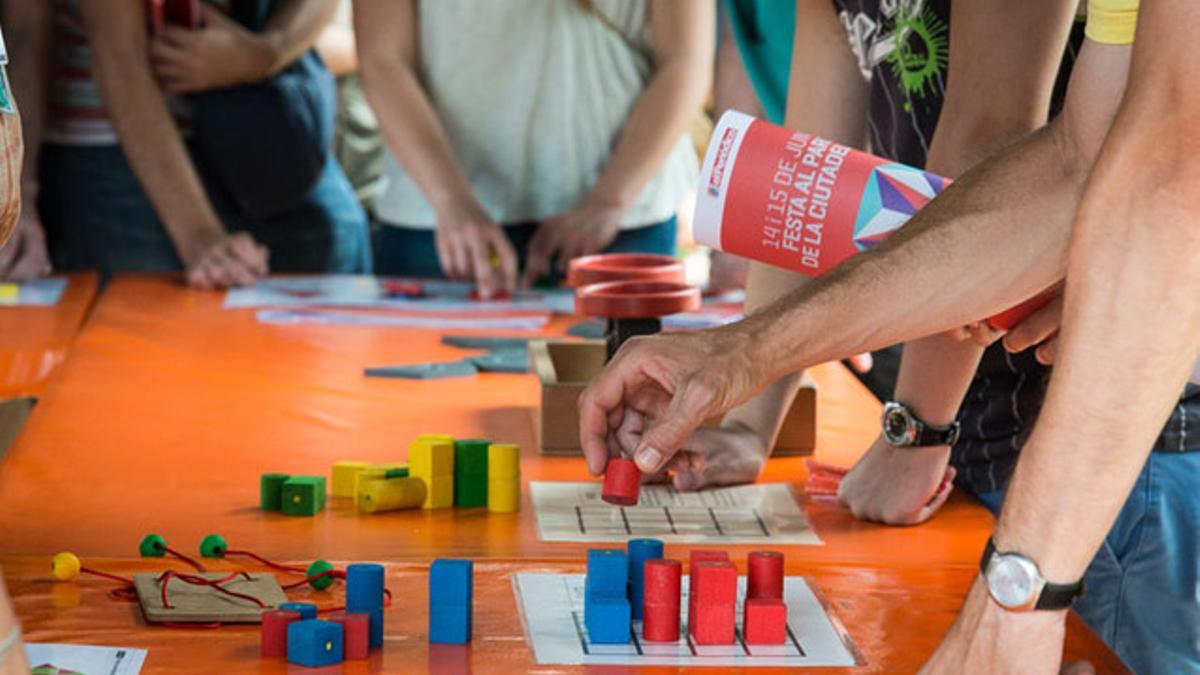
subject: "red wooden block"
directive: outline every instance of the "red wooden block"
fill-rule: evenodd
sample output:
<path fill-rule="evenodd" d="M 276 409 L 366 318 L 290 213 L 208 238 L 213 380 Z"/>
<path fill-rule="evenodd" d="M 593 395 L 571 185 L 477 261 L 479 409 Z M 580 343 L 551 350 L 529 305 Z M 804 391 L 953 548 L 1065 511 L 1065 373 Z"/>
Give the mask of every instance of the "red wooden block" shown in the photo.
<path fill-rule="evenodd" d="M 733 644 L 735 637 L 735 604 L 707 604 L 701 603 L 696 606 L 695 615 L 695 621 L 689 625 L 689 632 L 697 645 L 724 645 Z"/>
<path fill-rule="evenodd" d="M 784 557 L 782 553 L 775 551 L 757 551 L 749 553 L 747 568 L 747 598 L 767 598 L 782 599 L 783 595 L 784 569 Z"/>
<path fill-rule="evenodd" d="M 270 610 L 263 613 L 261 619 L 261 656 L 266 657 L 287 657 L 287 642 L 288 624 L 301 619 L 300 613 L 292 610 Z"/>
<path fill-rule="evenodd" d="M 787 626 L 787 611 L 785 603 L 779 599 L 760 598 L 746 599 L 744 607 L 743 632 L 744 641 L 748 644 L 771 645 L 783 644 L 786 640 Z"/>
<path fill-rule="evenodd" d="M 735 604 L 737 599 L 737 570 L 733 563 L 728 561 L 701 562 L 692 573 L 692 580 L 695 587 L 693 591 L 696 603 L 700 605 L 707 604 Z"/>
<path fill-rule="evenodd" d="M 637 504 L 639 498 L 641 479 L 641 472 L 632 460 L 618 457 L 609 459 L 606 469 L 602 492 L 602 498 L 605 502 L 621 506 L 631 506 Z"/>
<path fill-rule="evenodd" d="M 328 620 L 343 625 L 344 658 L 348 660 L 363 659 L 368 658 L 369 646 L 369 614 L 340 611 L 329 615 Z"/>
<path fill-rule="evenodd" d="M 644 571 L 643 638 L 649 641 L 664 642 L 674 642 L 679 640 L 681 584 L 681 564 L 676 560 L 655 559 L 645 561 Z"/>
<path fill-rule="evenodd" d="M 723 550 L 704 549 L 700 550 L 693 549 L 689 553 L 689 576 L 690 582 L 689 591 L 688 622 L 689 626 L 693 623 L 695 602 L 697 595 L 697 590 L 695 572 L 696 568 L 702 562 L 715 561 L 728 561 L 729 557 L 728 552 Z"/>

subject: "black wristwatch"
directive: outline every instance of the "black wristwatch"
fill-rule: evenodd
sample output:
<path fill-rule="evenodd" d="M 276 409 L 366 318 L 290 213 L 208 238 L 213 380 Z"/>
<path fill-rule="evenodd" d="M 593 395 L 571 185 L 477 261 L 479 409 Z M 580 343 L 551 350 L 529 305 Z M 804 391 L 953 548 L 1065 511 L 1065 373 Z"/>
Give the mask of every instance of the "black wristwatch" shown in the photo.
<path fill-rule="evenodd" d="M 883 435 L 893 447 L 914 447 L 952 445 L 957 441 L 961 425 L 956 421 L 949 425 L 942 427 L 931 426 L 916 417 L 908 407 L 898 401 L 890 401 L 884 405 L 882 420 Z"/>
<path fill-rule="evenodd" d="M 997 551 L 990 537 L 980 563 L 980 568 L 992 599 L 1008 611 L 1057 610 L 1069 608 L 1077 598 L 1084 594 L 1085 586 L 1082 579 L 1070 584 L 1056 584 L 1046 581 L 1036 564 L 1029 558 L 1018 553 Z"/>

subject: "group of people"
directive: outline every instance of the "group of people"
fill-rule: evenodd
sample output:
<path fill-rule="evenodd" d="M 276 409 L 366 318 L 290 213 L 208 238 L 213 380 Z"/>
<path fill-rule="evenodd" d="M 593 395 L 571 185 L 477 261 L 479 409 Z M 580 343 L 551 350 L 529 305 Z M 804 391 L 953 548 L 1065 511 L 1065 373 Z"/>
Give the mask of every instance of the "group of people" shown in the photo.
<path fill-rule="evenodd" d="M 204 0 L 193 2 L 194 18 L 176 9 L 189 3 L 139 0 L 4 1 L 2 17 L 10 51 L 9 75 L 22 112 L 28 155 L 20 183 L 25 208 L 14 240 L 0 251 L 0 278 L 24 279 L 54 270 L 98 269 L 102 274 L 182 271 L 195 287 L 239 286 L 273 272 L 361 273 L 473 279 L 485 296 L 556 275 L 570 257 L 603 251 L 675 252 L 677 210 L 696 182 L 696 154 L 688 132 L 710 89 L 716 17 L 714 3 L 623 0 L 501 3 L 358 0 L 352 4 L 337 0 Z M 302 126 L 298 144 L 271 143 L 289 125 Z M 330 71 L 342 78 L 335 94 Z"/>
<path fill-rule="evenodd" d="M 199 288 L 243 284 L 271 272 L 347 272 L 472 279 L 485 295 L 535 283 L 576 256 L 602 251 L 674 252 L 679 204 L 696 184 L 696 159 L 687 131 L 712 90 L 711 110 L 736 109 L 957 180 L 892 238 L 817 280 L 714 255 L 713 275 L 747 284 L 747 319 L 720 329 L 633 339 L 581 398 L 581 437 L 590 470 L 599 475 L 611 454 L 626 453 L 648 474 L 667 476 L 681 491 L 756 480 L 806 366 L 905 342 L 878 439 L 842 482 L 838 497 L 861 520 L 913 525 L 932 518 L 956 485 L 997 513 L 999 521 L 961 615 L 925 668 L 928 673 L 1055 673 L 1061 665 L 1066 609 L 1072 607 L 1137 673 L 1200 673 L 1200 388 L 1187 383 L 1200 346 L 1200 231 L 1188 210 L 1200 187 L 1200 92 L 1189 40 L 1200 28 L 1200 6 L 1177 0 L 873 0 L 354 0 L 352 22 L 336 0 L 214 0 L 203 4 L 203 27 L 155 26 L 142 0 L 0 1 L 13 85 L 29 150 L 23 172 L 11 163 L 5 213 L 25 199 L 13 239 L 0 249 L 0 277 L 23 278 L 57 270 L 180 271 Z M 223 163 L 202 150 L 206 94 L 273 82 L 314 49 L 340 78 L 337 132 L 305 191 L 268 208 L 240 199 Z M 1048 289 L 1056 299 L 1004 335 L 980 321 Z M 247 28 L 244 4 L 268 8 L 262 27 Z"/>

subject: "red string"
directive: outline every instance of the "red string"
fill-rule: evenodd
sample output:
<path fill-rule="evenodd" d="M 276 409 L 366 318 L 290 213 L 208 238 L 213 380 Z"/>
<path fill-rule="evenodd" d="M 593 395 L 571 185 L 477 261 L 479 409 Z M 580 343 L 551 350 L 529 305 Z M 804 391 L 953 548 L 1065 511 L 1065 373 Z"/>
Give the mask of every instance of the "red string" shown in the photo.
<path fill-rule="evenodd" d="M 345 579 L 345 572 L 336 570 L 326 570 L 326 571 L 307 577 L 304 579 L 281 586 L 282 590 L 292 590 L 306 585 L 323 578 Z"/>
<path fill-rule="evenodd" d="M 248 550 L 225 550 L 224 557 L 235 556 L 246 556 L 270 568 L 290 573 L 305 574 L 307 569 L 301 567 L 276 563 Z"/>
<path fill-rule="evenodd" d="M 130 578 L 104 572 L 87 567 L 80 567 L 80 572 L 116 581 L 129 586 L 133 586 L 133 580 Z"/>
<path fill-rule="evenodd" d="M 194 559 L 169 547 L 164 547 L 165 552 L 174 556 L 185 562 L 199 572 L 207 572 L 206 568 L 200 563 Z"/>
<path fill-rule="evenodd" d="M 171 579 L 177 578 L 186 583 L 210 587 L 224 594 L 252 602 L 261 608 L 266 608 L 266 603 L 256 597 L 246 594 L 240 593 L 224 588 L 221 584 L 232 580 L 240 576 L 247 580 L 251 579 L 250 575 L 244 571 L 233 572 L 225 576 L 214 579 L 210 579 L 189 574 L 169 570 L 158 577 L 161 587 L 161 596 L 164 608 L 171 609 L 171 605 L 168 598 L 168 586 Z"/>

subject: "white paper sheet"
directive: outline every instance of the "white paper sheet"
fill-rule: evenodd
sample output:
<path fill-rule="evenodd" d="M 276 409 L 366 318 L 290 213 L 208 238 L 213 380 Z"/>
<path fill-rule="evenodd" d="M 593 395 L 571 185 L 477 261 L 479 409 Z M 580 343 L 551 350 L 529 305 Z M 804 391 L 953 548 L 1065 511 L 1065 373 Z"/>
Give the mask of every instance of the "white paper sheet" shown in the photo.
<path fill-rule="evenodd" d="M 545 326 L 549 319 L 548 315 L 512 317 L 477 317 L 459 318 L 428 316 L 376 315 L 308 308 L 295 310 L 279 309 L 264 309 L 257 312 L 256 319 L 262 323 L 291 325 L 304 324 L 374 326 L 431 329 L 523 330 L 536 331 Z"/>
<path fill-rule="evenodd" d="M 146 650 L 138 649 L 81 645 L 42 643 L 25 644 L 27 659 L 34 675 L 137 675 L 141 671 L 147 654 Z"/>
<path fill-rule="evenodd" d="M 534 482 L 530 484 L 538 526 L 539 538 L 544 541 L 601 542 L 624 542 L 633 537 L 653 537 L 672 543 L 749 544 L 786 544 L 821 545 L 820 539 L 797 504 L 789 486 L 783 483 L 764 483 L 683 493 L 662 485 L 647 485 L 642 487 L 638 506 L 618 507 L 601 501 L 601 482 Z"/>
<path fill-rule="evenodd" d="M 50 307 L 58 304 L 68 284 L 68 280 L 64 278 L 44 278 L 20 282 L 6 282 L 0 283 L 0 306 L 29 306 Z"/>
<path fill-rule="evenodd" d="M 514 576 L 514 588 L 528 641 L 539 665 L 582 665 L 586 664 L 751 667 L 755 666 L 788 667 L 863 666 L 848 636 L 801 577 L 785 577 L 784 598 L 788 608 L 788 639 L 783 646 L 745 645 L 741 634 L 742 600 L 745 594 L 745 577 L 739 578 L 736 639 L 734 645 L 722 646 L 695 645 L 686 635 L 687 579 L 682 578 L 681 617 L 681 641 L 674 643 L 648 643 L 643 640 L 640 620 L 633 623 L 633 640 L 625 645 L 592 644 L 588 639 L 584 622 L 583 600 L 585 574 L 521 573 Z"/>

